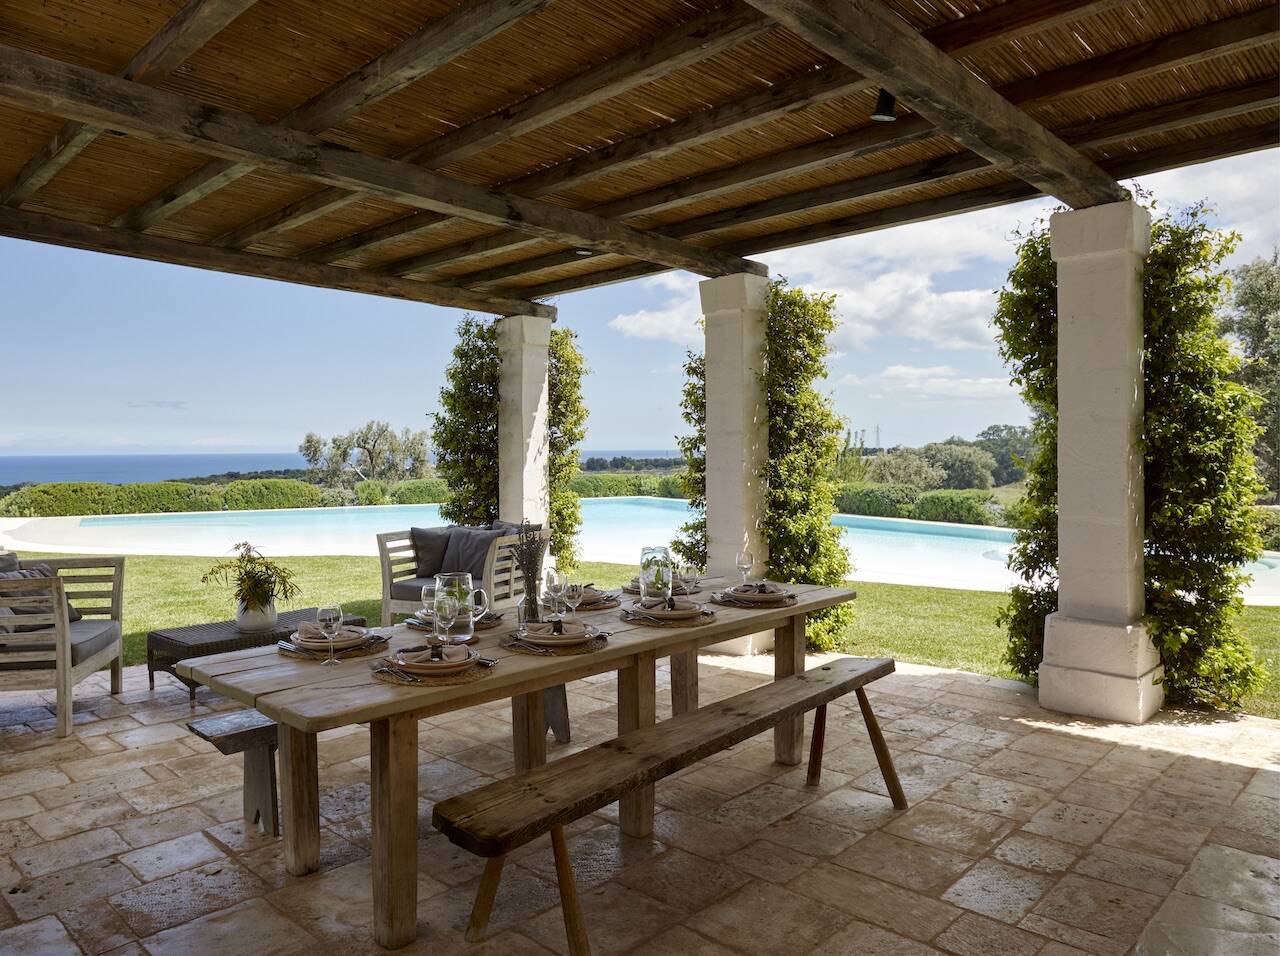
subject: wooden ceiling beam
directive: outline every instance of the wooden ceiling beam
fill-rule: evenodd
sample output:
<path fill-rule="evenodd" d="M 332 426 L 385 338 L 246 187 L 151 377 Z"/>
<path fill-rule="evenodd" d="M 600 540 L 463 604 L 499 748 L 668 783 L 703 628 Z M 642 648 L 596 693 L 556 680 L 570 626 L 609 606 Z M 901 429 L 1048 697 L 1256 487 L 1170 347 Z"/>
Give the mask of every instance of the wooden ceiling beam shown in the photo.
<path fill-rule="evenodd" d="M 127 64 L 119 75 L 125 78 L 154 85 L 169 75 L 205 44 L 254 4 L 258 0 L 189 0 Z M 20 206 L 31 198 L 95 140 L 102 130 L 91 125 L 72 122 L 65 124 L 23 167 L 12 182 L 0 192 L 0 206 Z"/>
<path fill-rule="evenodd" d="M 398 159 L 431 168 L 441 168 L 473 156 L 501 142 L 523 135 L 724 51 L 775 27 L 771 22 L 750 8 L 730 7 L 696 18 L 671 32 L 636 47 L 570 79 L 398 155 Z M 218 239 L 221 244 L 240 249 L 278 231 L 293 229 L 368 196 L 328 189 L 265 216 Z M 411 228 L 419 229 L 436 225 L 449 217 L 415 213 Z M 369 241 L 374 244 L 386 241 L 375 235 Z M 328 258 L 314 257 L 317 261 L 332 261 L 341 255 Z"/>
<path fill-rule="evenodd" d="M 760 264 L 638 230 L 592 214 L 501 193 L 446 178 L 417 166 L 327 144 L 310 134 L 258 122 L 246 114 L 214 108 L 171 93 L 15 49 L 0 46 L 0 99 L 24 109 L 57 115 L 193 149 L 236 162 L 249 162 L 288 175 L 305 177 L 331 186 L 360 191 L 426 210 L 508 228 L 600 252 L 612 252 L 709 275 L 764 272 Z"/>
<path fill-rule="evenodd" d="M 432 21 L 404 42 L 372 60 L 286 115 L 278 125 L 317 134 L 336 126 L 365 107 L 421 78 L 510 26 L 514 22 L 545 5 L 549 0 L 483 0 L 467 3 Z M 137 208 L 118 217 L 112 225 L 142 231 L 170 217 L 255 170 L 254 163 L 212 161 L 166 189 Z"/>
<path fill-rule="evenodd" d="M 522 299 L 435 286 L 429 283 L 376 275 L 366 272 L 212 247 L 108 227 L 80 223 L 23 210 L 0 208 L 0 235 L 104 253 L 323 288 L 331 288 L 432 304 L 509 315 L 555 316 L 552 307 Z"/>
<path fill-rule="evenodd" d="M 871 83 L 856 72 L 837 64 L 694 114 L 667 126 L 614 143 L 586 155 L 503 183 L 503 190 L 536 198 L 645 162 L 650 162 L 799 110 L 865 89 Z M 1115 5 L 1123 0 L 1012 0 L 1004 5 L 963 18 L 964 31 L 946 23 L 925 33 L 953 55 L 965 55 Z M 444 225 L 448 220 L 413 214 L 313 249 L 306 256 L 309 260 L 329 262 Z M 427 267 L 414 267 L 395 274 L 408 274 Z"/>
<path fill-rule="evenodd" d="M 748 0 L 756 7 L 826 54 L 859 71 L 896 95 L 903 103 L 973 151 L 1077 208 L 1119 201 L 1125 193 L 1111 177 L 993 90 L 990 86 L 930 42 L 880 0 Z"/>

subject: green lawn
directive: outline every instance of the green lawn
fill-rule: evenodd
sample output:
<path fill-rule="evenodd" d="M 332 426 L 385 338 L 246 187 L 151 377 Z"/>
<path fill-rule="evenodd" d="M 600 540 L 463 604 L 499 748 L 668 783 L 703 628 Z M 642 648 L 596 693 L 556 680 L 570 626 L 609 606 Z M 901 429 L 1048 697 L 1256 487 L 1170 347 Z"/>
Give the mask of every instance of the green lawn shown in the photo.
<path fill-rule="evenodd" d="M 881 656 L 1005 677 L 1013 676 L 1001 659 L 1005 635 L 992 623 L 1004 597 L 999 593 L 952 590 L 859 582 L 855 622 L 849 632 L 847 650 L 858 655 Z M 126 562 L 125 617 L 126 663 L 145 662 L 145 633 L 157 627 L 199 623 L 228 618 L 234 613 L 230 596 L 222 589 L 200 585 L 199 578 L 214 559 L 158 556 L 130 556 Z M 306 606 L 333 600 L 376 623 L 380 616 L 380 584 L 377 558 L 329 556 L 280 558 L 294 571 L 303 590 L 295 605 Z M 1247 608 L 1243 624 L 1258 657 L 1265 661 L 1272 675 L 1268 685 L 1246 703 L 1248 712 L 1280 719 L 1280 608 Z M 617 587 L 634 573 L 630 565 L 584 563 L 578 574 L 602 587 Z"/>

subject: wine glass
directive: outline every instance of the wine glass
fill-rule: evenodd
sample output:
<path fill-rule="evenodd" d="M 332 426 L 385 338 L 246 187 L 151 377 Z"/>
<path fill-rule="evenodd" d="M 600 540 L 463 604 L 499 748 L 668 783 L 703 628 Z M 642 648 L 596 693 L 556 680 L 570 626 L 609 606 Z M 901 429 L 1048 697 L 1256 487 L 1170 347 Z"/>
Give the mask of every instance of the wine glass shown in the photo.
<path fill-rule="evenodd" d="M 321 663 L 325 666 L 333 666 L 339 663 L 335 656 L 335 640 L 342 626 L 343 618 L 342 608 L 337 604 L 318 607 L 316 614 L 316 622 L 321 632 L 329 642 L 329 657 Z"/>
<path fill-rule="evenodd" d="M 750 550 L 744 549 L 737 552 L 735 560 L 735 564 L 742 576 L 742 587 L 746 586 L 749 573 L 755 564 L 755 558 L 753 554 Z"/>
<path fill-rule="evenodd" d="M 585 589 L 583 583 L 568 583 L 564 588 L 563 594 L 565 602 L 575 619 L 576 619 L 577 610 L 585 596 Z"/>
<path fill-rule="evenodd" d="M 422 616 L 425 618 L 431 614 L 433 609 L 436 590 L 434 584 L 423 585 L 421 592 L 421 602 L 424 614 Z"/>
<path fill-rule="evenodd" d="M 552 618 L 559 619 L 559 600 L 564 590 L 565 578 L 555 569 L 549 569 L 546 573 L 546 590 L 551 602 Z"/>
<path fill-rule="evenodd" d="M 438 593 L 435 598 L 433 608 L 434 612 L 435 632 L 437 639 L 443 642 L 447 642 L 451 640 L 449 632 L 456 620 L 460 610 L 460 603 L 456 596 L 446 593 Z"/>

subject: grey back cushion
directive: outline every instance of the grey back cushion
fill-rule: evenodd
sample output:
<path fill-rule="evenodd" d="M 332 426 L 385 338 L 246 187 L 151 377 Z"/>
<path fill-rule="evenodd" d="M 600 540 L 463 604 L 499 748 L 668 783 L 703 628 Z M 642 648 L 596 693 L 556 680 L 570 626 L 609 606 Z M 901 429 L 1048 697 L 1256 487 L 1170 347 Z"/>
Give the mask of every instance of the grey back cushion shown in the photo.
<path fill-rule="evenodd" d="M 505 534 L 501 529 L 494 530 L 478 529 L 466 527 L 456 527 L 451 529 L 441 571 L 448 572 L 470 572 L 474 587 L 485 587 L 484 576 L 486 560 L 491 542 Z"/>
<path fill-rule="evenodd" d="M 410 528 L 410 536 L 415 556 L 417 578 L 431 578 L 441 571 L 449 539 L 450 527 Z"/>
<path fill-rule="evenodd" d="M 25 570 L 0 571 L 0 580 L 23 580 L 52 578 L 56 575 L 49 566 L 44 564 L 36 564 Z M 28 632 L 42 629 L 48 625 L 11 625 L 5 629 L 9 632 Z M 68 621 L 73 623 L 82 619 L 82 614 L 67 600 Z M 39 608 L 13 608 L 9 609 L 13 615 L 36 614 L 45 613 Z"/>
<path fill-rule="evenodd" d="M 518 535 L 521 529 L 521 523 L 516 523 L 496 520 L 490 524 L 490 528 L 494 530 L 501 530 L 504 536 Z M 542 524 L 532 524 L 531 528 L 536 531 L 542 530 Z"/>
<path fill-rule="evenodd" d="M 0 553 L 0 573 L 7 572 L 11 572 L 19 570 L 19 560 L 16 554 L 9 552 L 4 553 Z"/>

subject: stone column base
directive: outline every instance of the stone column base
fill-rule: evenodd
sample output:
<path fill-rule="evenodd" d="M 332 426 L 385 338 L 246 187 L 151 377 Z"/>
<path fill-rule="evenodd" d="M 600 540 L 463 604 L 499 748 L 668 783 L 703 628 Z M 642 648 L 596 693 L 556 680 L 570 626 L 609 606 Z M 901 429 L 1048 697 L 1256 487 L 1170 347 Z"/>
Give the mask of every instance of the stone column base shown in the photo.
<path fill-rule="evenodd" d="M 1068 617 L 1056 612 L 1046 618 L 1045 655 L 1039 670 L 1039 703 L 1046 709 L 1128 723 L 1143 723 L 1159 710 L 1163 700 L 1163 668 L 1156 651 L 1142 624 L 1120 625 Z"/>

